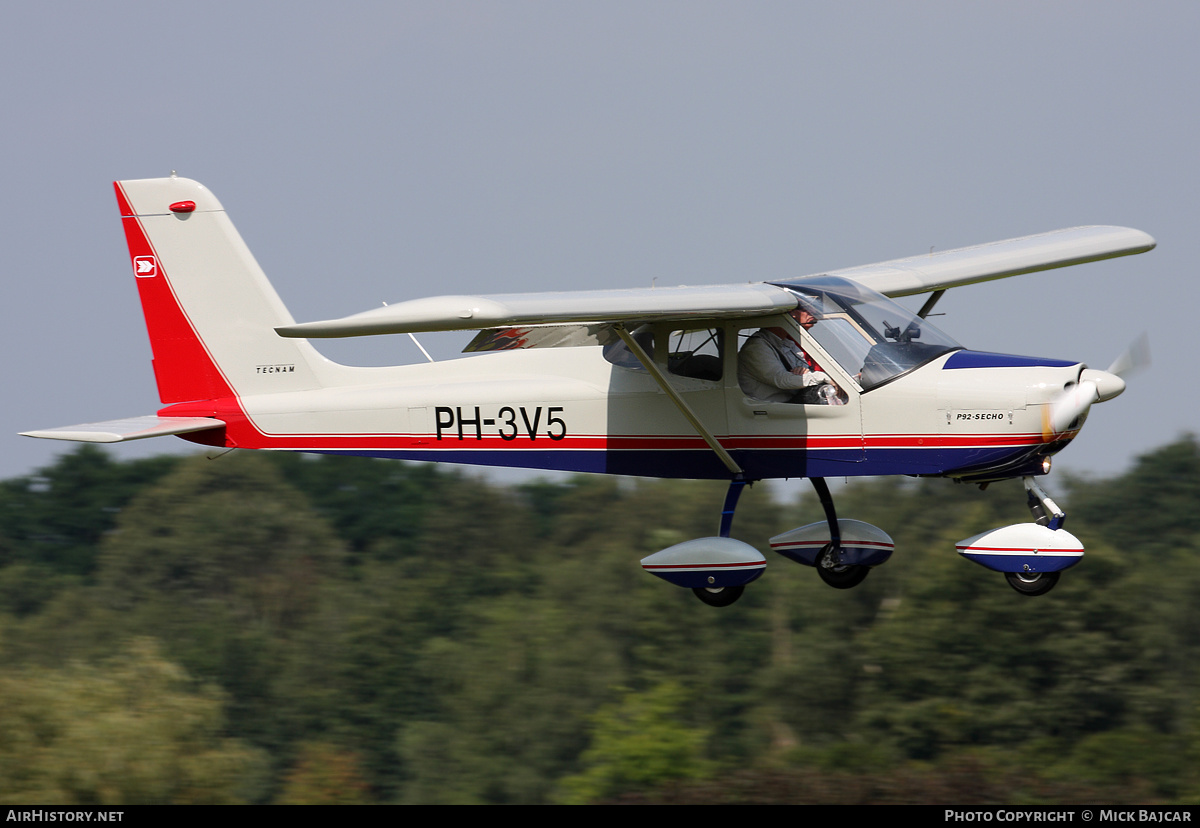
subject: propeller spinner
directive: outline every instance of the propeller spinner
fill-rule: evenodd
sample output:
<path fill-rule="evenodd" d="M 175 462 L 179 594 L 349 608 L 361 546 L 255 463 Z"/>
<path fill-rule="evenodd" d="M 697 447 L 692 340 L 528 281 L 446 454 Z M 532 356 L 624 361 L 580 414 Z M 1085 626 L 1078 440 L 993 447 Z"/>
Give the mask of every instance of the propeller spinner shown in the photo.
<path fill-rule="evenodd" d="M 1120 395 L 1126 388 L 1125 377 L 1130 376 L 1150 364 L 1150 355 L 1147 337 L 1143 334 L 1128 347 L 1109 367 L 1107 371 L 1084 369 L 1081 373 L 1078 382 L 1063 390 L 1049 406 L 1047 418 L 1048 430 L 1055 434 L 1062 434 L 1078 419 L 1084 417 L 1093 403 L 1106 401 Z"/>

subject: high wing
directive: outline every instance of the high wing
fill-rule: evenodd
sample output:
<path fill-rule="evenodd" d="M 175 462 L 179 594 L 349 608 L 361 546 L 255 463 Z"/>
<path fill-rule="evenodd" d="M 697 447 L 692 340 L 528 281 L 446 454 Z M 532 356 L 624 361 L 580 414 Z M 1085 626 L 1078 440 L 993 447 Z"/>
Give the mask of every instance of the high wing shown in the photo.
<path fill-rule="evenodd" d="M 1137 229 L 1111 226 L 1083 226 L 1001 241 L 834 271 L 824 275 L 847 278 L 892 298 L 917 294 L 1118 257 L 1148 252 L 1156 246 L 1155 238 Z"/>
<path fill-rule="evenodd" d="M 518 325 L 632 321 L 757 316 L 791 310 L 797 303 L 788 291 L 765 283 L 757 284 L 534 293 L 475 296 L 438 296 L 397 303 L 340 319 L 290 325 L 275 328 L 282 337 L 325 338 L 428 331 L 481 329 Z"/>
<path fill-rule="evenodd" d="M 1149 234 L 1130 228 L 1107 226 L 1086 226 L 861 266 L 772 283 L 732 285 L 462 296 L 439 296 L 401 302 L 343 318 L 275 327 L 280 336 L 298 338 L 325 338 L 445 330 L 476 330 L 508 326 L 598 322 L 642 322 L 758 316 L 790 310 L 796 306 L 795 297 L 786 287 L 820 276 L 842 276 L 893 298 L 1149 251 L 1157 244 Z"/>

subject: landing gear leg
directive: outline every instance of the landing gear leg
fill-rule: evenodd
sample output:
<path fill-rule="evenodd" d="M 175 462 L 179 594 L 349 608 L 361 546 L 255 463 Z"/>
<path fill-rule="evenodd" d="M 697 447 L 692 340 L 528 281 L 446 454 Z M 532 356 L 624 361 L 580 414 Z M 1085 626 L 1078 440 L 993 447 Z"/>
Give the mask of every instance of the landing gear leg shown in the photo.
<path fill-rule="evenodd" d="M 830 542 L 823 547 L 816 560 L 816 567 L 818 574 L 827 585 L 839 589 L 848 589 L 858 585 L 866 578 L 871 567 L 845 564 L 841 560 L 841 534 L 835 507 L 827 484 L 824 478 L 811 478 L 812 485 L 817 493 L 824 511 L 830 532 Z"/>
<path fill-rule="evenodd" d="M 752 482 L 746 480 L 744 475 L 740 473 L 734 476 L 728 489 L 722 510 L 719 532 L 719 536 L 725 538 L 730 537 L 732 523 L 737 504 L 744 488 Z M 729 606 L 740 598 L 744 590 L 744 585 L 720 588 L 693 588 L 693 592 L 698 599 L 709 606 L 720 607 Z"/>
<path fill-rule="evenodd" d="M 1027 503 L 1036 523 L 1054 530 L 1062 528 L 1066 518 L 1065 514 L 1038 483 L 1034 477 L 1027 476 L 1022 479 L 1027 493 Z"/>
<path fill-rule="evenodd" d="M 1054 530 L 1061 529 L 1067 517 L 1064 513 L 1033 477 L 1027 476 L 1022 479 L 1027 493 L 1027 503 L 1036 523 Z M 1005 572 L 1007 583 L 1017 592 L 1030 597 L 1043 595 L 1051 590 L 1058 583 L 1060 571 L 1038 573 L 1032 572 Z"/>
<path fill-rule="evenodd" d="M 729 537 L 735 510 L 742 491 L 744 487 L 751 484 L 742 474 L 737 474 L 731 481 L 723 506 L 719 532 L 719 537 Z"/>

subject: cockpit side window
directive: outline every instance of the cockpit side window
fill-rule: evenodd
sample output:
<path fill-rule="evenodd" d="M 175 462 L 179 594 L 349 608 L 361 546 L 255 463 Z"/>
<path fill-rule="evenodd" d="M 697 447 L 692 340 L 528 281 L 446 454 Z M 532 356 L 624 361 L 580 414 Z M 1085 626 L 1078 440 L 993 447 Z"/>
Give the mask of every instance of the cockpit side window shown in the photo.
<path fill-rule="evenodd" d="M 644 371 L 645 369 L 625 344 L 616 334 L 608 331 L 603 346 L 603 357 L 609 362 L 617 366 L 631 370 Z M 630 333 L 632 337 L 645 352 L 649 358 L 653 361 L 655 353 L 654 333 L 651 325 L 642 325 Z"/>
<path fill-rule="evenodd" d="M 808 331 L 817 323 L 811 312 L 806 316 L 778 317 L 778 324 L 739 330 L 737 376 L 739 388 L 748 399 L 810 405 L 840 405 L 848 402 L 847 388 L 855 388 L 840 372 L 840 367 L 829 353 L 823 351 L 808 338 Z"/>
<path fill-rule="evenodd" d="M 671 331 L 668 336 L 667 371 L 676 375 L 717 382 L 721 381 L 723 374 L 724 329 L 713 328 Z"/>

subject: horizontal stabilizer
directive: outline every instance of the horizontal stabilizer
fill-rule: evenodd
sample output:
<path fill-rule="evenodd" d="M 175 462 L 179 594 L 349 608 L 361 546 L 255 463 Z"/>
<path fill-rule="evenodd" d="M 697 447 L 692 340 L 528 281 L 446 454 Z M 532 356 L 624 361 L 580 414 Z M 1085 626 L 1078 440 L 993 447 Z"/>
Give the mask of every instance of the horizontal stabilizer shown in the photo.
<path fill-rule="evenodd" d="M 226 423 L 214 418 L 192 417 L 162 417 L 151 415 L 140 417 L 77 425 L 22 433 L 22 436 L 83 442 L 110 443 L 123 442 L 154 437 L 189 433 L 223 427 Z"/>

